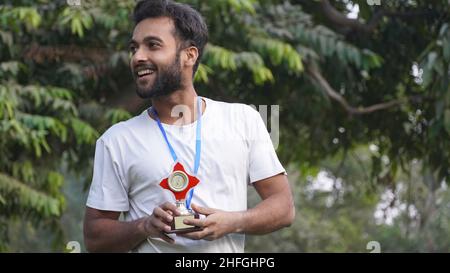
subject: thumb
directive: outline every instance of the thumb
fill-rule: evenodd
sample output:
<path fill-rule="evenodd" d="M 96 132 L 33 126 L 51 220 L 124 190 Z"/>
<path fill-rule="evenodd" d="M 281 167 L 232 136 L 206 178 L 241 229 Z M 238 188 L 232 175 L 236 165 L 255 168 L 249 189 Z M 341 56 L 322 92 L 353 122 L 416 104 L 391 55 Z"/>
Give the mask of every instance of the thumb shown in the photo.
<path fill-rule="evenodd" d="M 200 214 L 207 215 L 209 215 L 214 213 L 218 210 L 215 209 L 203 207 L 199 206 L 195 204 L 192 204 L 191 206 L 194 211 Z"/>

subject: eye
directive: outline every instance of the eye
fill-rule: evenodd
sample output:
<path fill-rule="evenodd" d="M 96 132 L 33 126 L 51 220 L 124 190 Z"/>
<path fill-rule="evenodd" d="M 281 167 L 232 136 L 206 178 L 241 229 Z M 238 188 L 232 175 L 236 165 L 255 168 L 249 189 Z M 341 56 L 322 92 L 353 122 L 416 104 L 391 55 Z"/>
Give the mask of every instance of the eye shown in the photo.
<path fill-rule="evenodd" d="M 134 55 L 136 53 L 137 49 L 138 48 L 134 45 L 130 45 L 129 48 L 129 50 L 130 54 Z"/>
<path fill-rule="evenodd" d="M 159 47 L 160 45 L 158 43 L 154 42 L 150 42 L 147 44 L 148 48 L 153 49 L 155 49 Z"/>

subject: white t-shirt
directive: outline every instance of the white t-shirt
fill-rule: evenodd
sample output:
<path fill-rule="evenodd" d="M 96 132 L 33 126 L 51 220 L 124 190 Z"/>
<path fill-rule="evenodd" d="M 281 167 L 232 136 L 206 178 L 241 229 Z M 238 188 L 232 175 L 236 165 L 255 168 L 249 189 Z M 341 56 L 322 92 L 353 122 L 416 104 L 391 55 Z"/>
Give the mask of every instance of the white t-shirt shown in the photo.
<path fill-rule="evenodd" d="M 215 208 L 227 211 L 245 211 L 247 207 L 247 186 L 251 183 L 285 172 L 275 152 L 270 137 L 259 113 L 248 105 L 221 102 L 203 98 L 207 105 L 202 116 L 201 149 L 201 159 L 197 177 L 201 182 L 195 187 L 192 203 L 205 207 Z M 161 187 L 159 183 L 170 174 L 174 165 L 173 159 L 156 122 L 145 111 L 138 116 L 112 126 L 97 141 L 96 146 L 93 179 L 86 206 L 101 210 L 124 212 L 125 221 L 132 221 L 152 214 L 153 209 L 166 201 L 175 202 L 173 193 Z M 213 241 L 195 240 L 169 235 L 176 240 L 174 246 L 162 240 L 150 238 L 133 251 L 140 252 L 244 252 L 245 235 L 232 233 Z M 173 125 L 163 124 L 168 138 L 185 170 L 192 176 L 194 165 L 196 128 L 197 122 L 186 125 Z"/>

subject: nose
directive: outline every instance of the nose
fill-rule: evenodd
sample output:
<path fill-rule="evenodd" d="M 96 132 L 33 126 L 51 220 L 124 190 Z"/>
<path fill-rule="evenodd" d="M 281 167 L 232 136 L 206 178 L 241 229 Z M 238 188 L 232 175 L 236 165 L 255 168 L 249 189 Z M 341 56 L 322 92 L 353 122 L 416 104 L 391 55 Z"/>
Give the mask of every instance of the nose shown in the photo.
<path fill-rule="evenodd" d="M 133 66 L 138 64 L 141 63 L 145 63 L 149 61 L 149 53 L 148 55 L 144 47 L 143 48 L 142 46 L 138 48 L 135 53 L 132 57 L 131 62 Z"/>

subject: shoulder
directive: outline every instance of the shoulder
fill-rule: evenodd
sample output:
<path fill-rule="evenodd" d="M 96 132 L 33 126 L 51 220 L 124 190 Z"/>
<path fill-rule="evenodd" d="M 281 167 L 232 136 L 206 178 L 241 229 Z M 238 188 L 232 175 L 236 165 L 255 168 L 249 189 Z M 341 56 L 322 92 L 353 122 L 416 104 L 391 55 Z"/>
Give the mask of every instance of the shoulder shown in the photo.
<path fill-rule="evenodd" d="M 144 112 L 139 115 L 129 119 L 115 124 L 109 128 L 102 134 L 98 140 L 103 142 L 107 145 L 116 143 L 125 140 L 136 131 L 143 125 Z"/>

